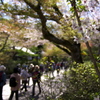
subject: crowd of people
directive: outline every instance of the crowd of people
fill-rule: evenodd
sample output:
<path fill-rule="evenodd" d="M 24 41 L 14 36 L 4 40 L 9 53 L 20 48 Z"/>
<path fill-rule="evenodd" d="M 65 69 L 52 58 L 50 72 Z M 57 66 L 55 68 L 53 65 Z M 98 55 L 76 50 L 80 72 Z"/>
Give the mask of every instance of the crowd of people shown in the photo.
<path fill-rule="evenodd" d="M 22 92 L 20 91 L 25 91 L 26 93 L 27 89 L 27 86 L 29 86 L 30 78 L 32 78 L 33 85 L 32 88 L 32 96 L 36 95 L 35 94 L 35 88 L 37 83 L 39 91 L 38 95 L 39 94 L 41 94 L 41 85 L 40 85 L 42 73 L 43 75 L 44 73 L 50 76 L 52 73 L 53 78 L 54 76 L 54 72 L 56 69 L 58 76 L 59 74 L 60 69 L 64 69 L 68 68 L 68 63 L 66 62 L 61 61 L 63 62 L 56 62 L 58 63 L 52 62 L 47 62 L 47 63 L 43 65 L 43 64 L 38 65 L 30 64 L 29 65 L 25 64 L 21 65 L 19 64 L 15 67 L 13 68 L 13 72 L 10 76 L 9 83 L 10 88 L 11 86 L 11 92 L 10 96 L 8 100 L 12 100 L 12 99 L 14 96 L 15 93 L 15 100 L 19 100 L 19 96 L 18 95 L 19 91 Z M 6 75 L 5 71 L 6 67 L 4 65 L 0 65 L 0 100 L 3 100 L 2 95 L 3 87 L 6 83 Z M 11 83 L 13 79 L 13 81 L 16 81 L 12 83 Z"/>
<path fill-rule="evenodd" d="M 13 68 L 13 72 L 10 76 L 9 83 L 10 88 L 11 86 L 11 93 L 9 98 L 7 99 L 9 100 L 13 100 L 14 93 L 15 95 L 15 100 L 19 100 L 19 96 L 18 95 L 19 91 L 25 91 L 26 93 L 27 89 L 27 83 L 29 86 L 30 77 L 32 78 L 33 86 L 32 92 L 32 96 L 36 95 L 35 94 L 35 87 L 37 82 L 39 89 L 39 95 L 41 92 L 40 81 L 41 75 L 39 66 L 37 65 L 34 66 L 32 63 L 30 66 L 30 70 L 26 69 L 28 68 L 23 66 L 21 69 L 19 66 L 17 66 Z M 3 91 L 3 87 L 6 83 L 6 75 L 5 71 L 6 67 L 4 65 L 0 65 L 0 100 L 3 100 L 3 95 L 2 97 Z"/>

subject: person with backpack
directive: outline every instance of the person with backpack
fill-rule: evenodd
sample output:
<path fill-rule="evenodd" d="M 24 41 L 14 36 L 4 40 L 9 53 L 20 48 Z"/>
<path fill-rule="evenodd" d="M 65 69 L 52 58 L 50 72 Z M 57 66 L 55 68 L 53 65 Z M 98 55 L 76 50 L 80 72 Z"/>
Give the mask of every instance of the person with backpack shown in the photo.
<path fill-rule="evenodd" d="M 32 73 L 32 79 L 33 83 L 32 96 L 36 95 L 35 94 L 35 90 L 36 82 L 38 84 L 39 92 L 40 95 L 41 91 L 40 82 L 41 78 L 40 80 L 41 76 L 40 70 L 38 65 L 36 65 L 33 70 Z"/>
<path fill-rule="evenodd" d="M 19 100 L 19 98 L 18 94 L 20 87 L 20 81 L 21 77 L 19 73 L 19 70 L 16 66 L 13 70 L 13 73 L 11 74 L 9 84 L 11 88 L 11 93 L 9 99 L 10 100 L 12 100 L 15 93 L 15 100 Z"/>
<path fill-rule="evenodd" d="M 3 87 L 6 83 L 6 73 L 4 72 L 6 68 L 4 65 L 0 65 L 0 100 L 3 100 L 2 94 L 3 92 Z"/>

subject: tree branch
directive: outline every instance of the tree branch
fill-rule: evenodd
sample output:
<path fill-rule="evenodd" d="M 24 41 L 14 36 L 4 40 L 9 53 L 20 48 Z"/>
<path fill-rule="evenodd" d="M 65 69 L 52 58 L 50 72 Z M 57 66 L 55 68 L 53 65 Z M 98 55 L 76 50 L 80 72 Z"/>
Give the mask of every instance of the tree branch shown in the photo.
<path fill-rule="evenodd" d="M 7 33 L 8 36 L 7 36 L 3 45 L 1 49 L 0 50 L 1 53 L 4 49 L 7 43 L 9 36 Z"/>
<path fill-rule="evenodd" d="M 1 3 L 4 4 L 3 0 L 1 0 Z"/>
<path fill-rule="evenodd" d="M 53 6 L 53 7 L 55 11 L 58 15 L 60 17 L 64 16 L 63 15 L 58 8 L 56 4 Z"/>
<path fill-rule="evenodd" d="M 71 52 L 69 52 L 69 50 L 64 48 L 59 45 L 54 44 L 57 46 L 57 47 L 64 51 L 69 55 L 71 56 Z"/>

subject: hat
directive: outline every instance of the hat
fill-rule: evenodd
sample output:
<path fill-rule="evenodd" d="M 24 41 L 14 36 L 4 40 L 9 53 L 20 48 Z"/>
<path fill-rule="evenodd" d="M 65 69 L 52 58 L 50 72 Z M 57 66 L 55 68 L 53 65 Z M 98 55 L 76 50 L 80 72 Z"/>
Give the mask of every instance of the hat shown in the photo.
<path fill-rule="evenodd" d="M 22 65 L 20 63 L 16 65 L 18 66 L 18 67 Z"/>
<path fill-rule="evenodd" d="M 0 65 L 0 71 L 4 71 L 6 68 L 4 65 Z"/>
<path fill-rule="evenodd" d="M 31 62 L 30 67 L 34 67 L 34 66 Z"/>
<path fill-rule="evenodd" d="M 38 70 L 39 70 L 39 66 L 37 65 L 35 65 L 35 69 Z"/>

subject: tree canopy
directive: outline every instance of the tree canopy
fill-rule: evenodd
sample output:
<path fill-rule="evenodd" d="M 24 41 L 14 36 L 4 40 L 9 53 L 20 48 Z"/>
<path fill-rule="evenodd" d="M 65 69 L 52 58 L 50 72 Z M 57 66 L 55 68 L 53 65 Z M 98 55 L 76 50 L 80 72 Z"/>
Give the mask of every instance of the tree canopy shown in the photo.
<path fill-rule="evenodd" d="M 81 45 L 79 41 L 77 44 L 77 38 L 75 38 L 73 37 L 75 36 L 79 38 L 80 37 L 86 36 L 81 34 L 77 34 L 81 32 L 81 28 L 77 26 L 77 18 L 74 17 L 75 11 L 74 11 L 76 8 L 76 12 L 81 16 L 84 15 L 81 13 L 89 11 L 86 9 L 87 5 L 89 9 L 89 7 L 88 5 L 92 4 L 91 1 L 93 0 L 88 1 L 74 0 L 66 0 L 68 1 L 62 0 L 14 0 L 16 1 L 6 2 L 2 3 L 1 1 L 2 5 L 0 5 L 1 12 L 4 12 L 8 17 L 9 15 L 11 19 L 12 17 L 16 22 L 20 22 L 19 25 L 20 26 L 23 22 L 23 24 L 26 23 L 30 24 L 34 26 L 34 25 L 36 26 L 31 28 L 35 29 L 37 25 L 37 29 L 39 29 L 39 33 L 41 33 L 42 31 L 43 38 L 48 40 L 67 53 L 71 56 L 72 56 L 73 60 L 79 63 L 82 62 L 81 51 L 80 45 Z M 97 6 L 98 6 L 99 1 L 95 0 L 92 7 L 92 9 L 94 5 Z M 83 19 L 85 20 L 82 20 L 85 24 L 86 20 L 87 19 Z M 84 37 L 87 38 L 88 40 L 88 37 Z M 1 16 L 3 16 L 2 13 Z M 92 22 L 94 22 L 93 20 Z M 34 32 L 33 33 L 34 35 Z"/>

